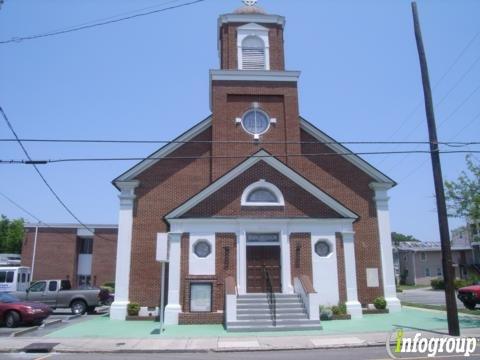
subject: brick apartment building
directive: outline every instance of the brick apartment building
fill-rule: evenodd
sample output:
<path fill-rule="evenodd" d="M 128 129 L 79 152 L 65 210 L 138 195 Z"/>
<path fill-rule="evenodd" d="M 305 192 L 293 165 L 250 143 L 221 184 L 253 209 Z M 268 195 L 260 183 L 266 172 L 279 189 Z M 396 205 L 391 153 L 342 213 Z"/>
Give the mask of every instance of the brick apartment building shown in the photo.
<path fill-rule="evenodd" d="M 32 280 L 59 279 L 69 279 L 75 287 L 86 285 L 99 286 L 105 283 L 114 281 L 115 275 L 117 236 L 117 225 L 88 225 L 90 231 L 77 224 L 61 224 L 49 225 L 25 224 L 25 238 L 22 245 L 21 265 L 31 267 Z"/>
<path fill-rule="evenodd" d="M 136 302 L 142 306 L 141 314 L 158 313 L 161 290 L 161 266 L 155 257 L 163 242 L 168 242 L 169 260 L 166 278 L 167 298 L 165 312 L 165 324 L 210 323 L 242 324 L 241 304 L 258 301 L 264 305 L 266 294 L 278 296 L 278 303 L 300 300 L 309 320 L 319 321 L 319 305 L 334 305 L 344 301 L 352 317 L 362 317 L 362 307 L 372 303 L 377 296 L 385 296 L 391 313 L 401 309 L 396 294 L 392 254 L 387 191 L 395 185 L 394 181 L 335 141 L 299 114 L 298 83 L 300 72 L 285 70 L 283 33 L 286 18 L 267 14 L 260 8 L 247 2 L 246 6 L 218 18 L 218 39 L 221 69 L 210 71 L 210 103 L 212 114 L 113 181 L 120 192 L 119 234 L 117 251 L 116 296 L 111 311 L 111 319 L 125 319 L 127 303 Z"/>

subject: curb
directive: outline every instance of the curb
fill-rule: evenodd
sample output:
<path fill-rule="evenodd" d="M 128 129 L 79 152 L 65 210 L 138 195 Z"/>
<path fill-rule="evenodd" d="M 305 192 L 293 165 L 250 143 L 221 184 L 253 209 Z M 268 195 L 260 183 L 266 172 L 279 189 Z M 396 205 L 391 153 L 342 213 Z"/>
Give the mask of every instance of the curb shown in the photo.
<path fill-rule="evenodd" d="M 10 334 L 10 337 L 17 337 L 27 333 L 29 333 L 37 330 L 41 326 L 33 326 L 28 328 L 20 330 L 19 330 Z"/>
<path fill-rule="evenodd" d="M 44 328 L 54 325 L 64 322 L 63 321 L 62 319 L 56 319 L 48 322 L 46 322 L 40 327 Z"/>

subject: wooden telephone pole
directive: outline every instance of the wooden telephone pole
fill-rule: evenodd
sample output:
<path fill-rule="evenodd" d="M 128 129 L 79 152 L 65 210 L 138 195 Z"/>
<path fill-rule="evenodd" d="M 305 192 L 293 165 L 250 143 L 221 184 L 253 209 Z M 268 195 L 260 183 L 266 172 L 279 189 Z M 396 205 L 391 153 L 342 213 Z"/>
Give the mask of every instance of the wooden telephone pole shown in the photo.
<path fill-rule="evenodd" d="M 433 171 L 440 234 L 442 254 L 442 262 L 445 285 L 445 290 L 449 335 L 459 337 L 460 333 L 457 308 L 454 285 L 454 275 L 452 261 L 449 229 L 443 179 L 441 166 L 437 133 L 429 75 L 425 52 L 418 16 L 418 12 L 416 2 L 412 2 L 412 6 L 415 34 L 420 63 L 424 93 L 426 113 L 429 135 L 431 159 Z"/>

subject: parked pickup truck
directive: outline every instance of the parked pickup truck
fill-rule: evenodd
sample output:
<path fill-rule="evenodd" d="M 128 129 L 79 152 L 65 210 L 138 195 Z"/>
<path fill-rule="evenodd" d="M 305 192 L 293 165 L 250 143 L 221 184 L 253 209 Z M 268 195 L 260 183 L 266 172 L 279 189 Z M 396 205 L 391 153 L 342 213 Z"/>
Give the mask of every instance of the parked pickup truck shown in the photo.
<path fill-rule="evenodd" d="M 480 304 L 480 284 L 476 284 L 478 285 L 467 286 L 469 287 L 460 288 L 458 291 L 458 296 L 457 294 L 458 299 L 462 301 L 464 305 L 467 309 L 474 310 L 477 304 Z"/>
<path fill-rule="evenodd" d="M 35 282 L 25 291 L 18 291 L 10 293 L 22 300 L 33 302 L 40 302 L 49 305 L 52 309 L 61 308 L 70 308 L 73 314 L 83 314 L 86 312 L 93 312 L 96 307 L 102 305 L 109 297 L 108 291 L 103 289 L 96 288 L 76 289 L 71 289 L 71 285 L 69 280 L 44 280 Z"/>

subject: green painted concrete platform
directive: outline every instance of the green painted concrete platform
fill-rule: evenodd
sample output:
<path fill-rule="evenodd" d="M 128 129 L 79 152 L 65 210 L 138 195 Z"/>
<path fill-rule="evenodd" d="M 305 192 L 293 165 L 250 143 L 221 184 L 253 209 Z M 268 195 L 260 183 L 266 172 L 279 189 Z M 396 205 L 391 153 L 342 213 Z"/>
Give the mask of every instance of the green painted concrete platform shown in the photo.
<path fill-rule="evenodd" d="M 159 337 L 183 338 L 228 337 L 255 336 L 293 336 L 345 334 L 372 332 L 386 332 L 398 327 L 413 331 L 417 329 L 426 330 L 442 330 L 447 329 L 446 312 L 410 308 L 404 307 L 400 313 L 390 314 L 364 315 L 363 319 L 352 320 L 322 321 L 323 330 L 313 331 L 278 332 L 244 333 L 227 333 L 222 325 L 189 325 L 167 326 L 161 336 L 159 332 L 159 323 L 151 321 L 112 321 L 106 315 L 72 325 L 50 333 L 46 337 L 57 338 L 157 338 Z M 459 315 L 461 328 L 480 328 L 480 316 Z"/>

